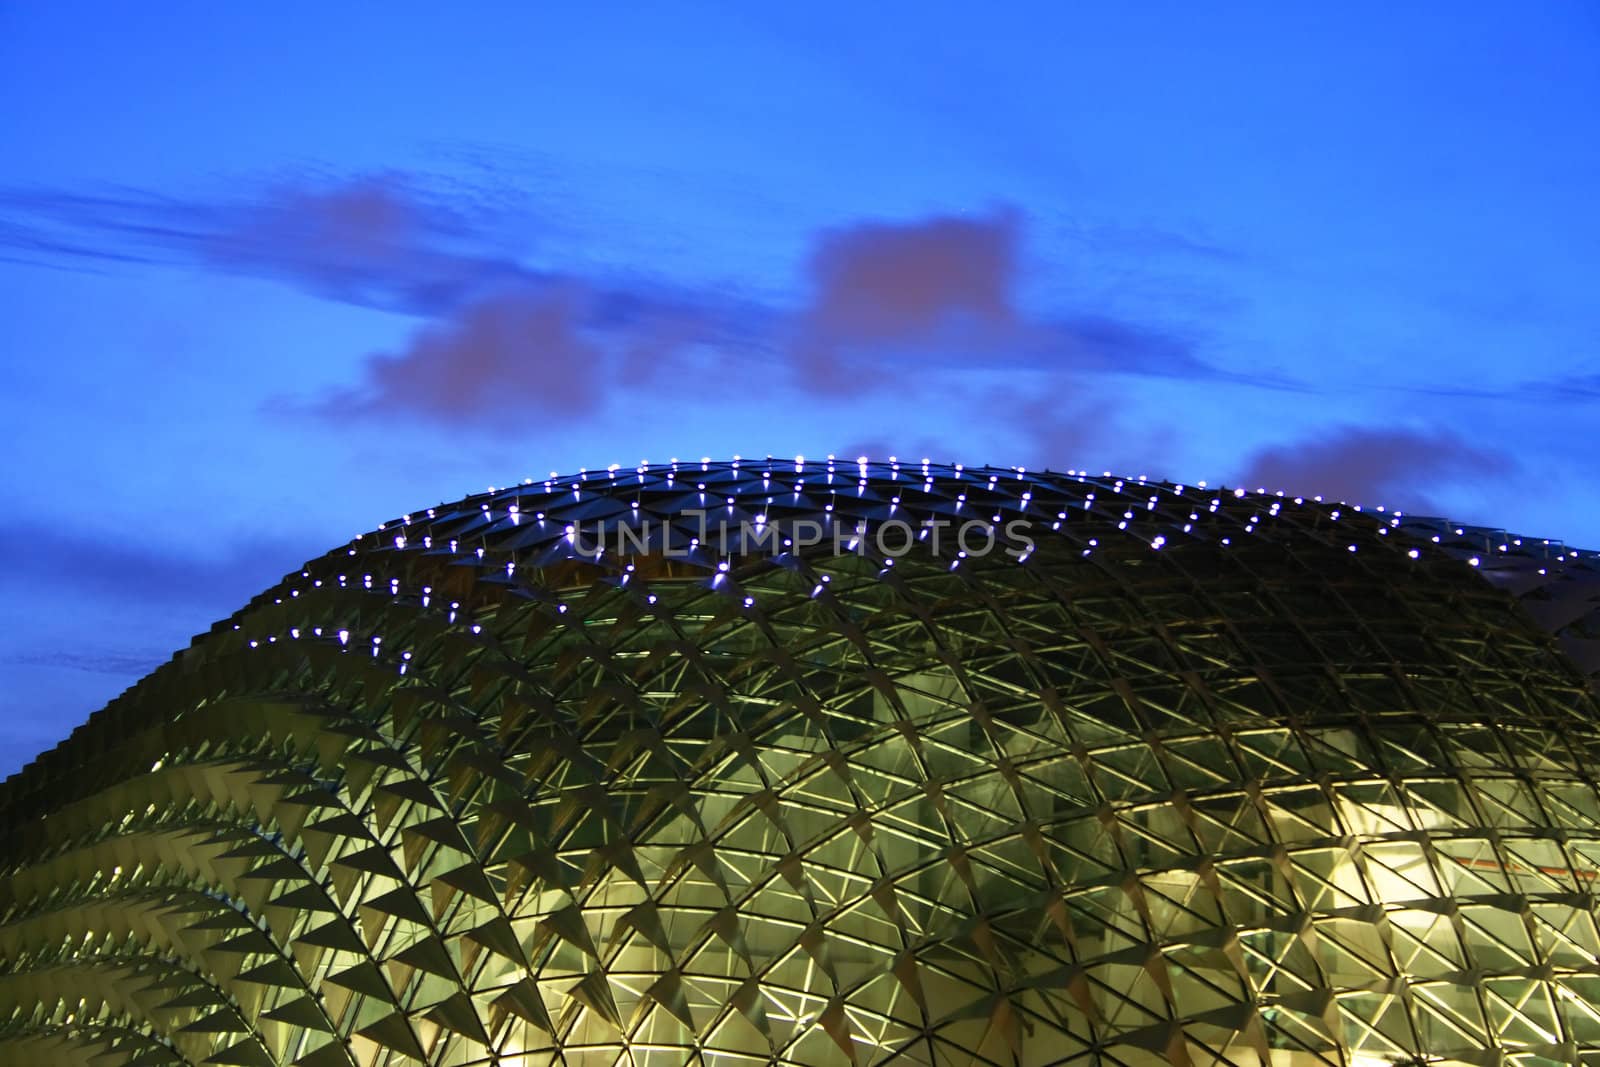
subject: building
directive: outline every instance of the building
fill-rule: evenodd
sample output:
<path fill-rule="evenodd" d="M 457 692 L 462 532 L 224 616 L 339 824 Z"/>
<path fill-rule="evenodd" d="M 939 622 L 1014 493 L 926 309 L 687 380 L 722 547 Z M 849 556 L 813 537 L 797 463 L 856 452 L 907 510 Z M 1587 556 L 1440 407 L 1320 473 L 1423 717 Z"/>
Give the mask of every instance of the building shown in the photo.
<path fill-rule="evenodd" d="M 1549 542 L 1313 500 L 1098 476 L 896 463 L 749 460 L 615 468 L 492 492 L 405 516 L 306 565 L 205 634 L 0 788 L 0 1061 L 8 1064 L 601 1065 L 1232 1065 L 1527 1064 L 1600 1062 L 1600 794 L 1600 558 Z"/>

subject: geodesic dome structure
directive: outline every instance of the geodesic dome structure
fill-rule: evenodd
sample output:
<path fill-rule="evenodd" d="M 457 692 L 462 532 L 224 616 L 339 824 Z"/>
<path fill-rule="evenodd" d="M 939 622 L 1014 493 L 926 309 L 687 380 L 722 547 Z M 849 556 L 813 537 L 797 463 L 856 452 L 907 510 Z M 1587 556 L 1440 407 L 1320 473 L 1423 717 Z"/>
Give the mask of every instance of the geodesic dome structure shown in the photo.
<path fill-rule="evenodd" d="M 1097 476 L 922 464 L 767 460 L 615 468 L 508 488 L 408 515 L 307 564 L 212 629 L 0 788 L 0 1059 L 7 1063 L 322 1065 L 1039 1064 L 1305 1065 L 1592 1063 L 1600 1058 L 1600 801 L 1593 773 L 1600 751 L 1600 562 L 1557 543 L 1302 498 Z"/>

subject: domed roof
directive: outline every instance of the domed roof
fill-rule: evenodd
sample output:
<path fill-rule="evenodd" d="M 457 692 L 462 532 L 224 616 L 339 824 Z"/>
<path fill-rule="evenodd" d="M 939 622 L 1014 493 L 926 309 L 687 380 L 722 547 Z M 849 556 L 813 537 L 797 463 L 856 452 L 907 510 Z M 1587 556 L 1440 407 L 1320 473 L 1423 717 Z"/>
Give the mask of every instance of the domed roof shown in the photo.
<path fill-rule="evenodd" d="M 781 459 L 649 463 L 533 479 L 397 517 L 323 560 L 340 570 L 354 570 L 348 560 L 402 552 L 477 570 L 479 580 L 517 586 L 513 573 L 498 574 L 505 565 L 546 568 L 563 564 L 620 574 L 643 558 L 712 574 L 720 564 L 758 560 L 780 567 L 815 551 L 852 553 L 881 562 L 914 553 L 959 559 L 978 549 L 1028 563 L 1030 542 L 1052 551 L 1111 558 L 1131 548 L 1167 550 L 1202 544 L 1230 547 L 1248 540 L 1325 545 L 1351 552 L 1403 553 L 1423 567 L 1462 561 L 1524 601 L 1536 618 L 1563 637 L 1567 650 L 1593 675 L 1600 669 L 1600 552 L 1575 549 L 1561 542 L 1389 509 L 1241 487 L 1225 489 L 1079 471 L 1058 472 L 829 456 L 827 460 Z"/>
<path fill-rule="evenodd" d="M 1027 543 L 1092 559 L 1203 545 L 1230 549 L 1253 541 L 1405 556 L 1422 568 L 1464 563 L 1519 598 L 1589 676 L 1600 677 L 1600 552 L 1572 548 L 1563 542 L 1367 505 L 1240 487 L 1224 489 L 1113 475 L 861 458 L 814 460 L 784 459 L 642 463 L 532 479 L 399 516 L 318 561 L 319 574 L 354 572 L 357 561 L 409 554 L 428 566 L 472 567 L 476 580 L 536 595 L 569 580 L 577 585 L 602 572 L 619 578 L 642 563 L 714 580 L 721 564 L 795 567 L 797 559 L 816 553 L 849 553 L 880 563 L 912 554 L 958 561 L 978 549 L 1026 564 L 1032 556 Z M 530 585 L 514 578 L 515 567 L 537 567 L 555 578 Z"/>
<path fill-rule="evenodd" d="M 1592 890 L 1600 872 L 1595 554 L 1504 532 L 1307 498 L 1097 475 L 888 462 L 795 459 L 638 465 L 526 483 L 407 514 L 304 566 L 215 627 L 0 789 L 0 1055 L 60 1062 L 329 1064 L 434 1063 L 1213 1063 L 1486 1062 L 1485 1054 L 1577 1062 L 1600 1044 L 1590 987 L 1600 959 Z"/>

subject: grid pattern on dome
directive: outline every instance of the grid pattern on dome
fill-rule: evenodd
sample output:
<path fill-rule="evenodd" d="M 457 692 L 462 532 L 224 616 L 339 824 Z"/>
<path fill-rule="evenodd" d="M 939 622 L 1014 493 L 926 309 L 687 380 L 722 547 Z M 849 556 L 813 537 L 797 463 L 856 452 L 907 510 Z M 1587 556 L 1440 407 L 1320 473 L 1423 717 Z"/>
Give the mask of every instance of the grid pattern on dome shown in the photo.
<path fill-rule="evenodd" d="M 1582 1063 L 1600 1051 L 1600 940 L 1593 913 L 1600 866 L 1600 711 L 1581 671 L 1530 617 L 1529 605 L 1564 604 L 1553 631 L 1581 650 L 1589 554 L 1407 516 L 1112 478 L 876 465 L 860 487 L 857 464 L 813 465 L 742 463 L 612 472 L 493 493 L 402 520 L 312 563 L 217 627 L 0 790 L 0 1060 L 105 1064 L 1153 1064 Z M 823 514 L 883 523 L 898 513 L 1036 519 L 1028 554 L 833 553 L 831 543 L 771 554 L 723 544 L 583 554 L 565 526 L 653 516 L 696 538 L 702 481 L 709 503 L 780 527 Z"/>
<path fill-rule="evenodd" d="M 858 523 L 874 530 L 894 521 L 912 527 L 922 542 L 975 520 L 1000 530 L 1019 519 L 1034 538 L 1090 555 L 1105 541 L 1130 538 L 1158 549 L 1208 541 L 1231 547 L 1241 538 L 1310 538 L 1351 551 L 1402 548 L 1415 560 L 1462 560 L 1522 599 L 1536 619 L 1557 635 L 1565 651 L 1600 685 L 1600 553 L 1494 528 L 1259 489 L 1223 489 L 1080 471 L 1058 472 L 907 461 L 768 459 L 680 462 L 558 474 L 396 518 L 355 543 L 364 548 L 390 547 L 450 557 L 464 566 L 529 561 L 540 564 L 583 558 L 602 566 L 618 567 L 616 547 L 654 553 L 672 549 L 690 565 L 710 569 L 719 561 L 769 549 L 771 541 L 750 545 L 749 529 L 768 523 L 787 541 L 795 523 L 821 519 L 831 547 L 847 546 Z M 881 546 L 870 536 L 860 539 L 859 552 L 882 557 Z M 619 527 L 638 535 L 618 538 Z"/>

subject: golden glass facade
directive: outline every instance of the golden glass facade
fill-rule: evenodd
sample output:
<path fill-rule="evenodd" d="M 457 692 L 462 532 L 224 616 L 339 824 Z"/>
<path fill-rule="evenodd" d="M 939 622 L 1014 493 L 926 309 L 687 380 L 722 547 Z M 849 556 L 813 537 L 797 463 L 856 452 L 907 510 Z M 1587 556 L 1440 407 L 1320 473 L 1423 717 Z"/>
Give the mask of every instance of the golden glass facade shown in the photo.
<path fill-rule="evenodd" d="M 603 471 L 500 491 L 408 516 L 306 565 L 179 654 L 0 789 L 0 1062 L 21 1064 L 590 1065 L 1335 1065 L 1600 1063 L 1599 714 L 1590 668 L 1596 563 L 1559 545 L 1303 500 L 1098 477 L 923 465 L 767 461 Z M 1006 533 L 987 551 L 930 545 L 928 519 L 978 520 Z M 844 524 L 808 546 L 810 520 Z"/>

